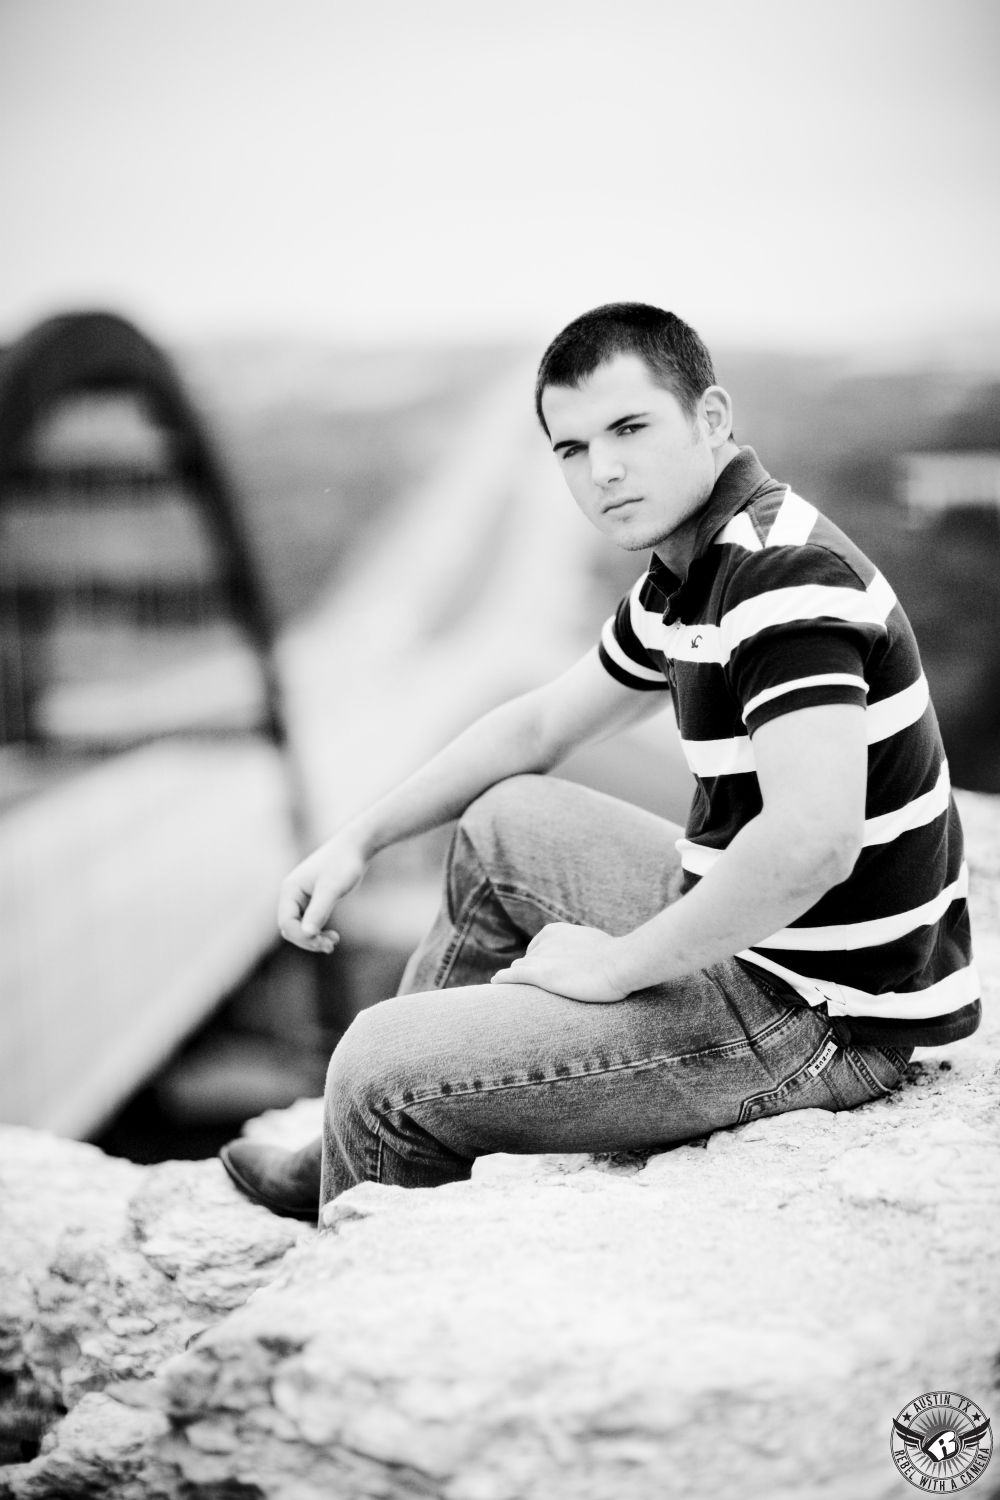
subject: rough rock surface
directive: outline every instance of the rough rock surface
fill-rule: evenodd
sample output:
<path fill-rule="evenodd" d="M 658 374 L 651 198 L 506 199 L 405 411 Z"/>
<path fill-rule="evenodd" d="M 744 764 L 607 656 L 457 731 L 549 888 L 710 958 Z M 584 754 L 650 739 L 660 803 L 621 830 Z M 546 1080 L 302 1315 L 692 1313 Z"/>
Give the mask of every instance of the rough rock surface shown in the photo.
<path fill-rule="evenodd" d="M 0 1468 L 0 1496 L 21 1500 L 108 1496 L 120 1500 L 304 1500 L 424 1496 L 450 1500 L 650 1500 L 655 1496 L 891 1500 L 909 1492 L 889 1459 L 890 1419 L 918 1393 L 951 1388 L 979 1401 L 1000 1427 L 1000 1011 L 1000 802 L 964 796 L 978 943 L 987 1017 L 975 1039 L 919 1058 L 900 1093 L 847 1115 L 810 1110 L 762 1121 L 651 1158 L 485 1157 L 469 1183 L 419 1193 L 362 1184 L 330 1206 L 320 1233 L 242 1202 L 213 1161 L 144 1168 L 106 1159 L 92 1148 L 8 1128 L 0 1133 L 0 1381 L 50 1414 L 68 1408 L 33 1461 Z M 256 1125 L 256 1131 L 291 1142 L 313 1132 L 315 1102 Z M 1000 1494 L 1000 1458 L 973 1489 L 979 1500 Z"/>

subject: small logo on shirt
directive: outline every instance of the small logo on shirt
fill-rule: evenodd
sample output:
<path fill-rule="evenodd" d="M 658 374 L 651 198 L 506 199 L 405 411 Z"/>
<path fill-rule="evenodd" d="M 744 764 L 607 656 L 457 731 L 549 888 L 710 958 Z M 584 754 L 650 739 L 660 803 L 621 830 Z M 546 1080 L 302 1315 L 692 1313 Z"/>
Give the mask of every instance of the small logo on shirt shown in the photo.
<path fill-rule="evenodd" d="M 691 638 L 690 643 L 690 649 L 697 649 L 701 644 L 703 637 L 700 633 Z"/>
<path fill-rule="evenodd" d="M 893 1419 L 890 1444 L 892 1458 L 901 1475 L 913 1486 L 929 1493 L 954 1493 L 976 1482 L 987 1466 L 992 1452 L 991 1420 L 977 1404 L 955 1392 L 933 1391 L 916 1397 Z"/>

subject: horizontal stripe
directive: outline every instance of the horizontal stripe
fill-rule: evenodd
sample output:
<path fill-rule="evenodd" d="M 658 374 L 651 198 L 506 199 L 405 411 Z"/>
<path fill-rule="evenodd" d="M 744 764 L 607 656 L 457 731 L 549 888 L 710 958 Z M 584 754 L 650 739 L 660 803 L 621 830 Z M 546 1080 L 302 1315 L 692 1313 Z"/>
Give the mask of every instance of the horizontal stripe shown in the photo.
<path fill-rule="evenodd" d="M 949 810 L 951 790 L 948 765 L 946 760 L 942 765 L 937 782 L 933 788 L 898 809 L 866 820 L 864 827 L 864 847 L 889 843 L 905 833 L 927 825 Z"/>
<path fill-rule="evenodd" d="M 766 546 L 770 548 L 785 546 L 804 545 L 813 531 L 818 515 L 816 508 L 789 488 L 768 534 Z"/>
<path fill-rule="evenodd" d="M 884 918 L 832 926 L 810 927 L 795 926 L 787 927 L 754 945 L 760 948 L 808 952 L 851 951 L 884 945 L 899 939 L 921 927 L 929 926 L 939 921 L 954 901 L 964 899 L 968 893 L 968 867 L 963 863 L 957 879 L 945 887 L 931 900 L 917 907 Z"/>
<path fill-rule="evenodd" d="M 947 764 L 945 763 L 934 788 L 897 810 L 865 820 L 862 847 L 867 848 L 888 844 L 904 834 L 926 826 L 949 810 L 951 790 Z M 675 847 L 680 855 L 682 866 L 687 872 L 703 878 L 726 850 L 703 845 L 683 837 L 676 841 Z"/>
<path fill-rule="evenodd" d="M 739 603 L 721 617 L 719 628 L 725 661 L 744 642 L 766 629 L 784 625 L 827 619 L 883 627 L 896 602 L 895 594 L 882 575 L 878 572 L 866 589 L 820 584 L 808 584 L 772 589 Z"/>
<path fill-rule="evenodd" d="M 688 625 L 678 621 L 668 625 L 658 613 L 637 609 L 632 612 L 632 624 L 638 639 L 647 650 L 660 652 L 671 660 L 684 660 L 707 664 L 723 665 L 728 658 L 723 655 L 720 627 L 704 624 Z"/>
<path fill-rule="evenodd" d="M 714 538 L 715 544 L 726 544 L 737 545 L 747 551 L 756 552 L 762 550 L 763 544 L 748 513 L 742 511 L 732 518 Z"/>
<path fill-rule="evenodd" d="M 597 651 L 598 660 L 603 669 L 612 679 L 633 692 L 656 693 L 669 692 L 669 685 L 662 678 L 655 682 L 645 681 L 620 667 L 610 658 L 603 645 L 599 643 Z"/>
<path fill-rule="evenodd" d="M 719 625 L 698 622 L 666 624 L 658 613 L 637 606 L 632 613 L 632 625 L 644 648 L 658 651 L 674 660 L 726 665 L 734 651 L 764 629 L 828 619 L 883 628 L 896 602 L 894 593 L 879 573 L 867 590 L 812 584 L 771 590 L 744 601 L 723 615 Z"/>
<path fill-rule="evenodd" d="M 642 597 L 649 578 L 649 571 L 640 576 L 633 585 L 626 597 L 628 614 L 630 619 L 636 610 L 644 612 L 646 608 L 642 602 Z"/>
<path fill-rule="evenodd" d="M 677 839 L 675 846 L 680 856 L 682 867 L 687 872 L 700 877 L 706 875 L 726 850 L 702 845 L 686 838 Z"/>
<path fill-rule="evenodd" d="M 869 702 L 866 714 L 867 743 L 871 745 L 882 741 L 920 721 L 927 709 L 930 700 L 928 683 L 922 671 L 917 680 L 901 692 L 873 703 Z"/>
<path fill-rule="evenodd" d="M 978 971 L 972 962 L 925 988 L 911 991 L 888 991 L 876 994 L 846 985 L 820 980 L 810 980 L 750 949 L 736 956 L 783 979 L 810 1005 L 826 1004 L 830 1014 L 840 1016 L 867 1016 L 886 1019 L 917 1020 L 946 1015 L 973 1003 L 980 998 L 981 988 Z"/>
<path fill-rule="evenodd" d="M 740 510 L 713 539 L 716 544 L 732 544 L 752 552 L 774 547 L 803 545 L 808 542 L 818 517 L 817 509 L 786 486 L 785 494 L 776 512 L 765 543 L 762 542 L 749 512 Z"/>
<path fill-rule="evenodd" d="M 747 727 L 820 701 L 865 703 L 865 734 L 870 747 L 864 847 L 851 875 L 782 934 L 741 955 L 751 964 L 780 976 L 810 1004 L 825 1002 L 832 1014 L 867 1016 L 888 1035 L 964 1035 L 977 1024 L 978 981 L 970 962 L 967 906 L 963 895 L 961 827 L 952 803 L 944 754 L 911 630 L 892 589 L 868 558 L 790 487 L 769 482 L 758 467 L 747 473 L 743 511 L 721 508 L 712 545 L 683 581 L 653 562 L 642 584 L 620 603 L 615 626 L 621 669 L 601 647 L 606 668 L 633 687 L 673 686 L 684 755 L 700 783 L 678 851 L 688 886 L 709 874 L 727 846 L 761 807 L 754 749 Z"/>
<path fill-rule="evenodd" d="M 849 686 L 856 687 L 867 693 L 868 685 L 864 678 L 853 674 L 843 673 L 827 673 L 794 679 L 764 690 L 751 699 L 744 707 L 742 717 L 745 722 L 753 712 L 764 704 L 786 694 L 802 689 L 825 685 L 832 686 Z"/>
<path fill-rule="evenodd" d="M 637 662 L 625 652 L 619 642 L 614 629 L 614 616 L 605 623 L 601 633 L 601 643 L 607 654 L 616 665 L 626 672 L 645 681 L 655 682 L 659 684 L 666 684 L 665 673 Z"/>
<path fill-rule="evenodd" d="M 749 735 L 732 738 L 686 740 L 682 738 L 680 742 L 687 764 L 695 776 L 709 778 L 733 774 L 756 773 L 756 764 Z"/>
<path fill-rule="evenodd" d="M 681 739 L 687 763 L 695 775 L 707 777 L 755 771 L 756 767 L 749 735 L 727 738 Z M 876 705 L 869 705 L 865 715 L 866 743 L 870 745 L 881 741 L 919 721 L 928 705 L 929 695 L 926 679 L 922 673 L 920 679 L 908 688 Z"/>

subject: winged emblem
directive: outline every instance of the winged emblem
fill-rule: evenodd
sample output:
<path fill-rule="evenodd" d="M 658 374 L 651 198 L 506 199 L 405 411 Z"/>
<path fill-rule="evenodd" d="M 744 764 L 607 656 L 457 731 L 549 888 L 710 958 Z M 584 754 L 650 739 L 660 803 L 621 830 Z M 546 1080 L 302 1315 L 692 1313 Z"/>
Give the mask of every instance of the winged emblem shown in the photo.
<path fill-rule="evenodd" d="M 961 1434 L 952 1428 L 939 1428 L 923 1433 L 900 1422 L 898 1418 L 893 1418 L 893 1428 L 907 1446 L 915 1448 L 934 1461 L 939 1462 L 978 1446 L 980 1441 L 990 1428 L 990 1418 Z"/>

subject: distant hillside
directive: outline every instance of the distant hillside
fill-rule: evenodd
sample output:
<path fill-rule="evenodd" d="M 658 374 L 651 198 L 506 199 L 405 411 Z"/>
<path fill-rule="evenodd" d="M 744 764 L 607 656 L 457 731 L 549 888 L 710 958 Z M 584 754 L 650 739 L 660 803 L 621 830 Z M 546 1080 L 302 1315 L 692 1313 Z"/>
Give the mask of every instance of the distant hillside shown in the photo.
<path fill-rule="evenodd" d="M 723 356 L 717 363 L 719 378 L 735 398 L 738 440 L 756 447 L 769 468 L 802 489 L 823 485 L 821 501 L 831 504 L 841 483 L 840 465 L 854 465 L 862 457 L 872 464 L 882 463 L 886 477 L 897 454 L 909 449 L 935 446 L 960 434 L 963 416 L 977 409 L 981 420 L 968 422 L 968 435 L 983 436 L 990 392 L 996 394 L 995 378 L 948 369 L 913 369 L 872 372 L 853 370 L 846 362 L 785 356 L 760 356 L 745 354 Z M 992 429 L 1000 443 L 1000 406 L 992 406 Z"/>

